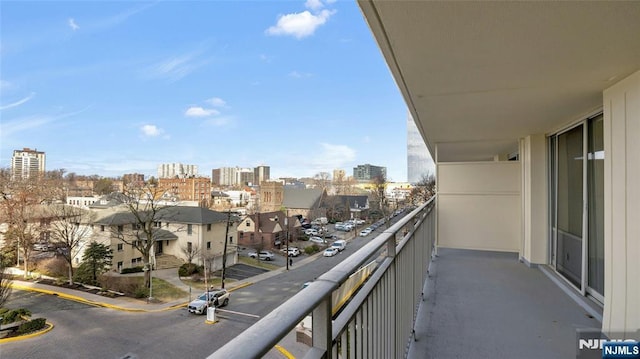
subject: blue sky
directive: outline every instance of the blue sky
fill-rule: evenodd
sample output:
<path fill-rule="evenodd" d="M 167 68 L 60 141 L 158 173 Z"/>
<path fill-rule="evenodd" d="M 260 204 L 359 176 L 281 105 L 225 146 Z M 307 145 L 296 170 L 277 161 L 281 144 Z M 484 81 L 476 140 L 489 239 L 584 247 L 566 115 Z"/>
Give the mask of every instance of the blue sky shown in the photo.
<path fill-rule="evenodd" d="M 13 150 L 27 147 L 47 152 L 47 170 L 63 168 L 76 174 L 115 176 L 135 172 L 156 176 L 158 164 L 176 162 L 199 165 L 199 174 L 210 176 L 212 168 L 270 166 L 272 178 L 288 176 L 303 177 L 344 168 L 350 175 L 354 166 L 367 163 L 387 167 L 389 181 L 406 181 L 406 106 L 366 23 L 355 1 L 170 1 L 148 2 L 110 1 L 1 1 L 0 96 L 0 166 L 8 168 Z"/>

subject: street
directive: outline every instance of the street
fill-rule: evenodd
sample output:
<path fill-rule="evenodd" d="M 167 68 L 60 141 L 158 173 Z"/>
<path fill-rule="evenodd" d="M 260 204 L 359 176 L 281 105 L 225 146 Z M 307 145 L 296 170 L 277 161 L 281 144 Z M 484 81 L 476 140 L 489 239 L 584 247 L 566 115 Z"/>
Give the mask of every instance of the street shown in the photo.
<path fill-rule="evenodd" d="M 233 292 L 228 306 L 223 309 L 237 313 L 220 311 L 217 324 L 205 324 L 206 317 L 191 314 L 184 309 L 153 313 L 134 313 L 90 306 L 61 299 L 51 295 L 15 290 L 7 304 L 9 308 L 24 307 L 30 309 L 35 317 L 44 317 L 56 326 L 50 333 L 25 340 L 3 343 L 2 358 L 30 358 L 34 359 L 57 358 L 120 358 L 128 356 L 132 358 L 204 358 L 260 319 L 252 316 L 264 316 L 301 290 L 303 283 L 313 280 L 359 249 L 384 228 L 380 229 L 366 237 L 356 237 L 351 240 L 344 251 L 333 257 L 318 257 L 305 265 L 296 266 L 296 262 L 305 257 L 296 258 L 291 269 Z"/>

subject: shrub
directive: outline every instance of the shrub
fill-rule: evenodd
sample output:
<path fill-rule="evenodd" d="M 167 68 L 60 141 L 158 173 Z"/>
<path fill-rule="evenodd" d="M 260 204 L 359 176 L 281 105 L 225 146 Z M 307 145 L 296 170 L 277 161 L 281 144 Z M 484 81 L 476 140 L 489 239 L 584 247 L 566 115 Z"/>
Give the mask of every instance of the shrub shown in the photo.
<path fill-rule="evenodd" d="M 320 249 L 316 244 L 312 244 L 314 245 L 309 246 L 304 249 L 304 252 L 309 255 L 313 254 L 319 251 Z"/>
<path fill-rule="evenodd" d="M 22 317 L 29 317 L 32 313 L 28 310 L 23 308 L 19 308 L 21 309 L 9 310 L 3 313 L 2 318 L 2 324 L 6 324 L 13 323 L 22 319 Z"/>
<path fill-rule="evenodd" d="M 31 320 L 20 325 L 16 332 L 17 335 L 27 334 L 32 332 L 37 331 L 45 327 L 46 323 L 46 319 L 44 318 L 38 318 Z"/>
<path fill-rule="evenodd" d="M 43 259 L 37 262 L 37 270 L 43 274 L 48 276 L 55 277 L 68 277 L 68 265 L 66 261 L 62 258 L 58 257 L 50 258 Z"/>
<path fill-rule="evenodd" d="M 143 267 L 141 266 L 135 266 L 137 267 L 127 268 L 123 268 L 120 272 L 121 274 L 136 273 L 143 272 Z"/>
<path fill-rule="evenodd" d="M 135 288 L 135 290 L 133 294 L 135 298 L 143 298 L 148 297 L 148 288 L 147 288 L 142 285 Z"/>
<path fill-rule="evenodd" d="M 102 275 L 100 278 L 101 287 L 105 289 L 112 290 L 118 292 L 124 293 L 127 295 L 134 295 L 135 291 L 139 287 L 143 277 L 137 276 L 130 277 L 118 276 Z"/>
<path fill-rule="evenodd" d="M 75 282 L 78 282 L 91 285 L 98 285 L 100 284 L 93 280 L 93 275 L 90 266 L 85 262 L 83 262 L 77 269 L 74 274 L 73 278 Z"/>
<path fill-rule="evenodd" d="M 191 275 L 195 273 L 203 273 L 204 269 L 202 266 L 197 266 L 196 264 L 192 263 L 186 263 L 182 265 L 181 265 L 178 271 L 179 276 L 182 277 L 186 277 Z"/>

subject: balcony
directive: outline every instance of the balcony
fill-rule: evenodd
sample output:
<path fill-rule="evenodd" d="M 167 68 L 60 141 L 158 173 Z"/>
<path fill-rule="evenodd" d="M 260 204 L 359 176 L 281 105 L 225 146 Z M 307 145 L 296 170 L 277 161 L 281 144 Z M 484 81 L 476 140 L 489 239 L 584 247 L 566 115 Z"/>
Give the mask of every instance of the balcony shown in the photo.
<path fill-rule="evenodd" d="M 313 316 L 311 346 L 303 358 L 527 358 L 570 358 L 576 355 L 576 333 L 579 328 L 600 328 L 598 308 L 594 306 L 580 306 L 554 282 L 554 274 L 545 267 L 531 268 L 519 262 L 517 253 L 512 253 L 440 248 L 435 252 L 435 198 L 395 224 L 333 269 L 320 277 L 310 286 L 296 295 L 213 354 L 208 358 L 256 358 L 264 356 L 308 316 Z M 376 267 L 355 293 L 347 295 L 349 301 L 340 306 L 363 267 L 372 263 Z"/>
<path fill-rule="evenodd" d="M 586 309 L 580 306 L 552 280 L 554 274 L 544 268 L 530 268 L 519 262 L 517 253 L 448 249 L 440 249 L 431 266 L 431 275 L 426 284 L 425 299 L 418 311 L 415 327 L 415 338 L 409 349 L 408 358 L 576 358 L 576 330 L 582 328 L 600 328 L 601 324 L 597 319 L 599 308 L 585 301 Z"/>

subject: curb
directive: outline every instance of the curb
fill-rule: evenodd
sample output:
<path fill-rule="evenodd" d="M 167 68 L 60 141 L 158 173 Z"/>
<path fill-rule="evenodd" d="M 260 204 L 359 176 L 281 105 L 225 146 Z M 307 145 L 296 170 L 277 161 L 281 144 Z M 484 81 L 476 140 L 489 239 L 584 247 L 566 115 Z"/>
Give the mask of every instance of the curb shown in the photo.
<path fill-rule="evenodd" d="M 182 308 L 188 304 L 188 302 L 173 305 L 166 308 L 156 309 L 145 309 L 127 308 L 101 302 L 97 302 L 73 295 L 68 294 L 45 289 L 37 288 L 14 283 L 11 283 L 11 287 L 20 290 L 24 290 L 37 292 L 57 296 L 61 298 L 74 301 L 85 304 L 91 305 L 97 307 L 101 307 L 130 312 L 144 313 L 147 312 L 158 312 Z"/>
<path fill-rule="evenodd" d="M 24 340 L 28 339 L 45 334 L 52 330 L 55 326 L 53 324 L 47 321 L 45 329 L 36 332 L 23 335 L 14 337 L 0 339 L 0 344 L 2 343 L 6 343 Z"/>
<path fill-rule="evenodd" d="M 288 351 L 283 347 L 279 345 L 275 345 L 275 348 L 288 359 L 295 359 L 295 356 L 294 356 Z"/>

